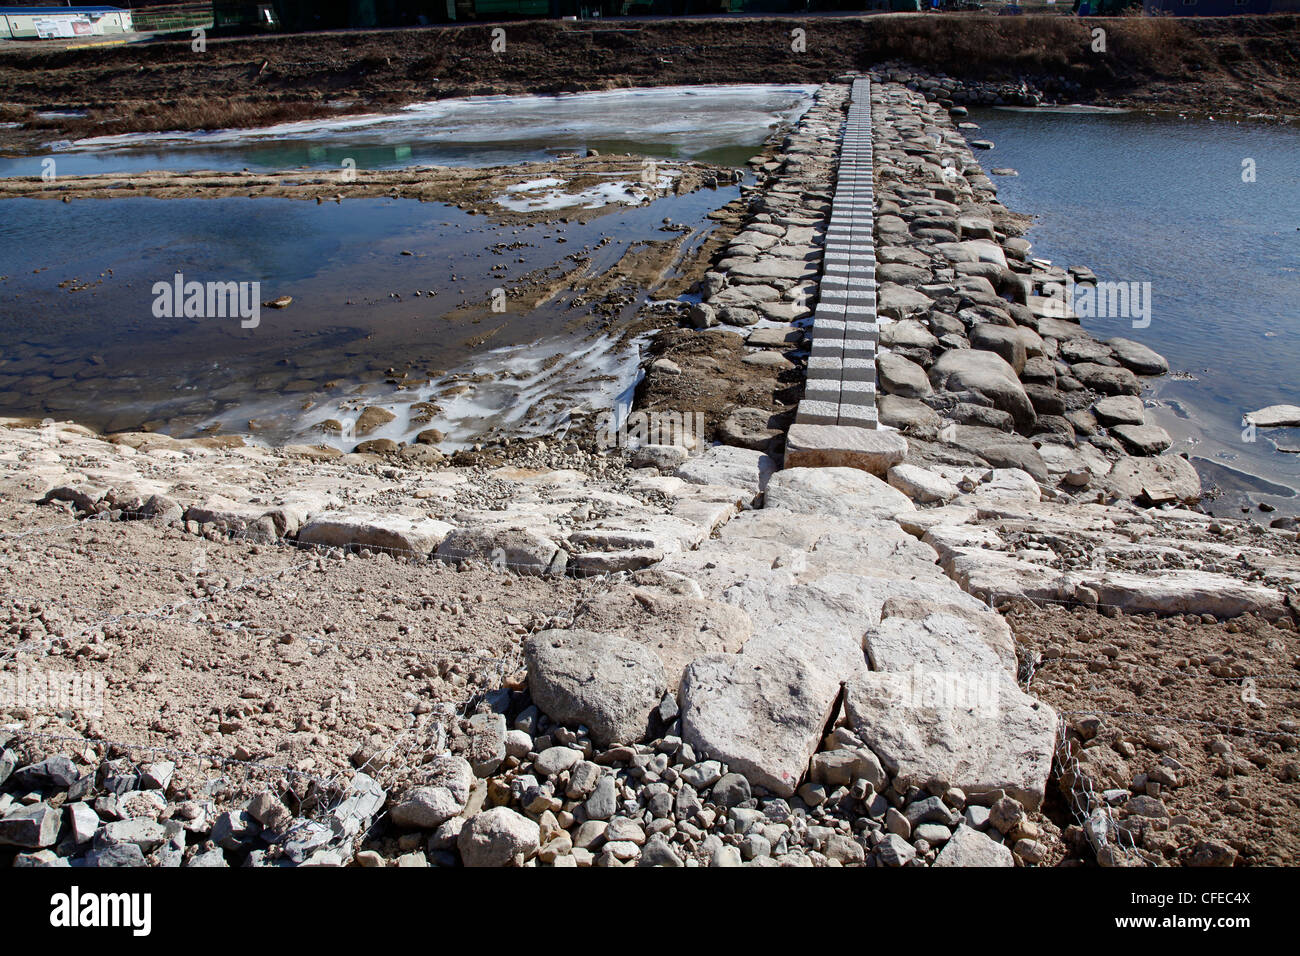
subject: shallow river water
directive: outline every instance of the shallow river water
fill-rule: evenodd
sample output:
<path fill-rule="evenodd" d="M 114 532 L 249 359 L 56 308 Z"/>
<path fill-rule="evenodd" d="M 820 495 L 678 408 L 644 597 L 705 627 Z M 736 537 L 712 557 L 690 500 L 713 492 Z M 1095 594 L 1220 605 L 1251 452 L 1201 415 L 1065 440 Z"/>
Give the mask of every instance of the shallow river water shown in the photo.
<path fill-rule="evenodd" d="M 398 199 L 351 199 L 339 204 L 268 198 L 87 200 L 70 203 L 16 199 L 0 205 L 0 414 L 67 417 L 112 430 L 150 425 L 183 435 L 219 422 L 224 431 L 252 431 L 269 440 L 349 441 L 309 430 L 322 419 L 348 420 L 363 403 L 390 405 L 400 417 L 365 437 L 409 439 L 422 427 L 435 426 L 457 441 L 491 427 L 507 429 L 548 402 L 559 420 L 569 405 L 608 400 L 635 376 L 636 350 L 614 348 L 619 326 L 592 317 L 566 293 L 528 310 L 508 299 L 504 313 L 488 308 L 493 289 L 511 289 L 538 270 L 571 265 L 565 257 L 589 248 L 591 273 L 601 273 L 638 244 L 671 242 L 679 233 L 662 229 L 665 218 L 688 229 L 685 249 L 700 243 L 713 226 L 707 214 L 738 195 L 730 186 L 628 206 L 614 204 L 586 223 L 504 224 L 445 205 Z M 152 169 L 334 167 L 351 158 L 359 169 L 428 164 L 481 165 L 553 158 L 564 151 L 634 152 L 663 159 L 694 158 L 740 166 L 778 124 L 796 118 L 808 104 L 808 87 L 737 86 L 546 97 L 492 97 L 420 105 L 392 114 L 247 131 L 124 137 L 82 142 L 54 153 L 58 175 Z M 257 328 L 243 328 L 239 319 L 156 318 L 153 287 L 178 273 L 188 281 L 259 282 L 261 301 L 291 295 L 293 304 L 283 311 L 263 308 Z M 0 175 L 38 175 L 43 156 L 0 160 Z M 438 415 L 407 418 L 397 406 L 422 399 L 438 406 Z M 411 370 L 400 395 L 394 395 L 388 369 Z M 464 377 L 476 372 L 495 376 L 464 390 Z M 619 316 L 626 319 L 646 297 L 642 291 Z"/>
<path fill-rule="evenodd" d="M 1011 209 L 1038 217 L 1028 236 L 1035 254 L 1061 265 L 1090 265 L 1102 280 L 1151 283 L 1150 326 L 1135 329 L 1131 318 L 1084 319 L 1084 325 L 1100 337 L 1124 336 L 1143 342 L 1167 357 L 1175 374 L 1156 380 L 1146 399 L 1158 403 L 1150 414 L 1175 437 L 1174 451 L 1188 451 L 1205 479 L 1232 491 L 1277 492 L 1270 500 L 1287 513 L 1296 509 L 1293 489 L 1300 488 L 1300 456 L 1278 448 L 1300 449 L 1300 429 L 1258 430 L 1253 441 L 1243 440 L 1242 414 L 1272 404 L 1300 404 L 1300 126 L 1138 114 L 1083 114 L 981 110 L 970 117 L 996 148 L 978 156 L 985 168 L 1014 167 L 1019 177 L 995 176 L 1000 198 Z"/>

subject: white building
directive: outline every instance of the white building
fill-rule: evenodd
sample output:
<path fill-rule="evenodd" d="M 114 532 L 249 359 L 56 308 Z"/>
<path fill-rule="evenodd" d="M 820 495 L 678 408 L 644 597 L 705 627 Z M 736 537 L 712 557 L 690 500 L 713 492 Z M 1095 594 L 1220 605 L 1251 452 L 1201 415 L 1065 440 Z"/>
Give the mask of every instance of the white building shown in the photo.
<path fill-rule="evenodd" d="M 131 11 L 109 6 L 31 7 L 0 6 L 0 39 L 62 39 L 127 33 L 132 32 Z"/>

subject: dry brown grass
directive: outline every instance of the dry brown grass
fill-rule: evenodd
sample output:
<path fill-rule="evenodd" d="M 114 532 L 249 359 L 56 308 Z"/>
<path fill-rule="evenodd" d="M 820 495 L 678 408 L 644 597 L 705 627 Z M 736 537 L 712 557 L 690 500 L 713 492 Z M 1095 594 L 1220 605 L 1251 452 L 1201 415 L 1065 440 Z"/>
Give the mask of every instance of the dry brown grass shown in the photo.
<path fill-rule="evenodd" d="M 964 18 L 961 29 L 954 29 L 953 21 L 935 17 L 893 20 L 870 44 L 890 57 L 972 78 L 996 78 L 1028 74 L 1087 72 L 1094 63 L 1115 74 L 1167 75 L 1180 69 L 1186 56 L 1200 52 L 1201 43 L 1182 21 L 1166 18 L 1116 18 L 1083 20 L 1063 17 L 1005 17 L 986 16 Z M 1091 53 L 1092 29 L 1099 26 L 1106 30 L 1108 51 L 1104 57 Z"/>
<path fill-rule="evenodd" d="M 792 55 L 788 41 L 789 19 L 668 20 L 619 24 L 539 22 L 512 25 L 507 53 L 488 56 L 489 26 L 469 25 L 427 30 L 316 34 L 214 42 L 203 57 L 194 57 L 186 43 L 164 43 L 62 52 L 17 51 L 0 58 L 0 90 L 7 102 L 35 109 L 86 109 L 91 113 L 64 134 L 256 126 L 338 113 L 326 105 L 332 98 L 358 101 L 357 109 L 389 109 L 421 100 L 494 93 L 551 93 L 650 85 L 821 82 L 846 72 L 896 60 L 970 80 L 1047 82 L 1061 76 L 1078 85 L 1073 94 L 1087 101 L 1116 105 L 1232 112 L 1300 113 L 1300 16 L 1181 18 L 959 15 L 830 17 L 811 21 L 807 51 Z M 1091 52 L 1093 27 L 1107 30 L 1107 53 Z"/>

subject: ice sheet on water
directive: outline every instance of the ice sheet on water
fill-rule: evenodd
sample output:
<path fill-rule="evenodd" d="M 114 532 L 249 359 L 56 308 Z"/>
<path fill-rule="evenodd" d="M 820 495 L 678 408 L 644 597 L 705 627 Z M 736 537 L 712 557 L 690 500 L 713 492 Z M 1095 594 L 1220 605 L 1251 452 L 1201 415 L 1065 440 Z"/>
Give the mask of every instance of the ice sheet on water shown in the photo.
<path fill-rule="evenodd" d="M 668 143 L 688 154 L 717 145 L 752 141 L 753 133 L 783 120 L 793 121 L 805 110 L 816 87 L 796 85 L 741 84 L 728 86 L 650 88 L 539 96 L 493 96 L 457 98 L 413 104 L 392 113 L 361 114 L 290 122 L 260 128 L 134 133 L 92 137 L 58 145 L 65 151 L 91 151 L 168 146 L 210 146 L 298 140 L 432 143 L 439 141 L 488 143 L 551 136 L 560 143 L 611 140 Z"/>
<path fill-rule="evenodd" d="M 565 192 L 560 189 L 547 189 L 539 194 L 538 190 L 551 185 L 564 185 L 562 180 L 550 179 L 533 181 L 531 190 L 522 189 L 528 183 L 506 188 L 507 194 L 493 198 L 495 203 L 513 211 L 546 211 L 579 206 L 590 209 L 612 204 L 637 205 L 651 200 L 669 188 L 679 171 L 668 171 L 657 177 L 653 190 L 647 183 L 618 180 L 603 183 L 572 193 Z"/>
<path fill-rule="evenodd" d="M 605 335 L 584 341 L 564 337 L 497 348 L 476 357 L 471 363 L 430 381 L 427 385 L 386 396 L 357 396 L 329 399 L 302 412 L 299 396 L 247 404 L 210 420 L 237 431 L 251 417 L 263 423 L 257 437 L 275 444 L 291 443 L 324 444 L 349 452 L 361 441 L 383 439 L 411 443 L 425 429 L 438 429 L 447 437 L 437 444 L 445 453 L 468 447 L 487 433 L 523 437 L 564 433 L 574 414 L 614 410 L 628 405 L 638 379 L 642 340 L 622 341 Z M 365 407 L 380 407 L 395 414 L 395 419 L 359 437 L 351 428 Z M 440 411 L 428 421 L 412 422 L 412 407 L 424 401 L 437 405 Z M 319 430 L 316 426 L 330 418 L 345 426 L 344 435 Z"/>

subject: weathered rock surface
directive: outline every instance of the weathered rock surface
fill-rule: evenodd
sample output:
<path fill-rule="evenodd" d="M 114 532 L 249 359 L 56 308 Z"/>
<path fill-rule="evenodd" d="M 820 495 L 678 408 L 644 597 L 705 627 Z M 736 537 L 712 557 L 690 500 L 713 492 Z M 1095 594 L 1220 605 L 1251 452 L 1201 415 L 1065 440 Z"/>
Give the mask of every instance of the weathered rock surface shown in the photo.
<path fill-rule="evenodd" d="M 343 548 L 366 548 L 397 554 L 428 555 L 438 548 L 453 530 L 452 525 L 434 519 L 372 512 L 341 511 L 318 514 L 299 530 L 298 540 L 304 543 Z"/>
<path fill-rule="evenodd" d="M 740 489 L 752 493 L 753 500 L 763 493 L 770 477 L 777 468 L 776 461 L 761 451 L 726 445 L 720 445 L 707 448 L 700 456 L 689 459 L 676 470 L 675 475 L 692 484 L 724 486 Z"/>
<path fill-rule="evenodd" d="M 804 424 L 791 425 L 786 439 L 785 468 L 812 467 L 851 467 L 879 476 L 885 475 L 891 466 L 902 461 L 907 452 L 907 440 L 897 432 L 849 426 Z"/>
<path fill-rule="evenodd" d="M 1117 337 L 1109 339 L 1107 343 L 1111 348 L 1116 359 L 1124 366 L 1137 374 L 1152 376 L 1167 374 L 1170 366 L 1165 358 L 1143 344 L 1126 338 Z"/>
<path fill-rule="evenodd" d="M 935 386 L 952 391 L 970 390 L 984 395 L 998 408 L 1011 414 L 1018 427 L 1031 428 L 1036 418 L 1036 413 L 1013 367 L 1000 356 L 992 352 L 971 349 L 967 350 L 951 350 L 940 356 L 930 370 L 930 379 Z"/>
<path fill-rule="evenodd" d="M 1201 498 L 1201 484 L 1199 476 L 1189 462 L 1177 455 L 1165 455 L 1152 458 L 1121 458 L 1114 464 L 1107 477 L 1108 484 L 1121 496 L 1157 505 L 1177 501 L 1193 503 Z"/>
<path fill-rule="evenodd" d="M 958 495 L 959 490 L 955 484 L 941 475 L 913 465 L 905 464 L 898 464 L 890 467 L 887 477 L 889 484 L 901 491 L 915 501 L 928 503 L 949 501 Z"/>
<path fill-rule="evenodd" d="M 1246 422 L 1264 428 L 1287 427 L 1300 427 L 1300 406 L 1282 404 L 1271 406 L 1247 413 L 1244 417 Z"/>
<path fill-rule="evenodd" d="M 847 684 L 845 702 L 851 726 L 879 757 L 885 768 L 905 785 L 923 786 L 931 778 L 941 779 L 971 795 L 1002 789 L 1032 810 L 1042 805 L 1056 738 L 1056 715 L 1050 707 L 1024 694 L 1012 678 L 1000 672 L 986 681 L 977 679 L 965 684 L 946 681 L 941 673 L 922 673 L 871 673 Z"/>
<path fill-rule="evenodd" d="M 855 468 L 835 467 L 811 468 L 795 467 L 778 472 L 769 482 L 766 502 L 769 507 L 786 509 L 796 512 L 848 518 L 889 517 L 898 512 L 912 510 L 915 506 L 907 496 L 872 474 Z"/>
<path fill-rule="evenodd" d="M 587 726 L 602 744 L 635 742 L 644 738 L 653 712 L 668 688 L 663 663 L 649 647 L 633 641 L 582 630 L 561 631 L 553 630 L 540 633 L 524 642 L 530 689 L 534 702 L 556 722 Z"/>
<path fill-rule="evenodd" d="M 540 839 L 540 829 L 536 822 L 506 807 L 495 807 L 473 816 L 461 830 L 457 842 L 463 864 L 468 867 L 520 866 L 538 851 Z"/>
<path fill-rule="evenodd" d="M 882 352 L 877 358 L 878 381 L 881 388 L 886 393 L 906 398 L 923 398 L 931 393 L 933 389 L 925 369 L 920 365 L 902 356 L 889 352 Z"/>
<path fill-rule="evenodd" d="M 1011 867 L 1015 865 L 1013 855 L 1009 849 L 978 830 L 970 826 L 961 826 L 955 831 L 935 860 L 934 867 Z"/>
<path fill-rule="evenodd" d="M 754 783 L 780 796 L 793 795 L 830 716 L 840 688 L 839 682 L 815 671 L 798 659 L 780 654 L 718 655 L 696 659 L 687 669 L 681 685 L 682 737 L 699 753 L 721 760 Z"/>

